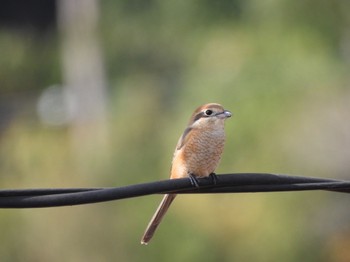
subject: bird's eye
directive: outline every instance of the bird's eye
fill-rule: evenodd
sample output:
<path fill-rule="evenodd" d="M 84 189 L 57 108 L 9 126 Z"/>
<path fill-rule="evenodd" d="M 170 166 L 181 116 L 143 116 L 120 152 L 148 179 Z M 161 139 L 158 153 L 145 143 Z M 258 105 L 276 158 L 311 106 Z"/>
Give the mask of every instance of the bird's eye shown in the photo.
<path fill-rule="evenodd" d="M 207 116 L 209 116 L 213 114 L 213 111 L 208 109 L 209 110 L 205 110 L 204 114 Z"/>

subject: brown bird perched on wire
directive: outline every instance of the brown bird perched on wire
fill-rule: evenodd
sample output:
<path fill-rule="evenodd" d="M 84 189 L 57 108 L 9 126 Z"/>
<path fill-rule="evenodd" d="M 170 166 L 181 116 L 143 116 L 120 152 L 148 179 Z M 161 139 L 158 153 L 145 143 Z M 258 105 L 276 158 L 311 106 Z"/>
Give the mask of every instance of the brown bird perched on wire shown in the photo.
<path fill-rule="evenodd" d="M 225 110 L 220 104 L 210 103 L 198 107 L 194 112 L 191 117 L 187 127 L 178 142 L 173 157 L 170 179 L 190 177 L 191 181 L 196 185 L 196 177 L 206 177 L 214 174 L 214 172 L 220 160 L 224 148 L 225 140 L 224 123 L 227 118 L 231 117 L 232 112 Z M 160 204 L 148 225 L 141 240 L 141 244 L 148 244 L 172 202 L 175 198 L 177 194 L 166 194 Z"/>

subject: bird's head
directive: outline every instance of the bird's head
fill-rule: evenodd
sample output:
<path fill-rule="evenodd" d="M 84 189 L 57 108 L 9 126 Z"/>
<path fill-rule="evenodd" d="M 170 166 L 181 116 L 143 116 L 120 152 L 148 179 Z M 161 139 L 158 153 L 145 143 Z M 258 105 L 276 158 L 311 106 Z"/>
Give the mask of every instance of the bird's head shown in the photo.
<path fill-rule="evenodd" d="M 193 114 L 189 122 L 189 127 L 195 127 L 199 128 L 202 127 L 219 125 L 223 125 L 225 120 L 233 115 L 230 111 L 224 109 L 222 105 L 215 103 L 210 103 L 201 106 L 196 109 Z"/>

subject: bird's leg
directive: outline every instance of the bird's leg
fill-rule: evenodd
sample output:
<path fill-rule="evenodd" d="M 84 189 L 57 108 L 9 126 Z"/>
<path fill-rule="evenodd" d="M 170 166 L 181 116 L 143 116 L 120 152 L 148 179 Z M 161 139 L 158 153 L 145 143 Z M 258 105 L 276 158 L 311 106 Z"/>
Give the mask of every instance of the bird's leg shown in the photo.
<path fill-rule="evenodd" d="M 199 184 L 198 180 L 196 176 L 193 174 L 191 173 L 188 175 L 192 186 L 193 186 L 197 188 L 201 187 L 199 185 Z"/>
<path fill-rule="evenodd" d="M 212 173 L 208 176 L 211 178 L 213 185 L 217 185 L 218 179 L 217 175 L 214 173 Z"/>

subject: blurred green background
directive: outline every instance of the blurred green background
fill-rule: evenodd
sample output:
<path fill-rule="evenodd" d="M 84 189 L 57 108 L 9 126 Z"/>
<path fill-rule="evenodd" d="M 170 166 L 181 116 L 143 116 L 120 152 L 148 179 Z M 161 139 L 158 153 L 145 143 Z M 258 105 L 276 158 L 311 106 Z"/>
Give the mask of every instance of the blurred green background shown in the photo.
<path fill-rule="evenodd" d="M 38 0 L 13 6 L 10 1 L 3 1 L 0 14 L 0 188 L 103 187 L 119 186 L 168 178 L 173 149 L 193 110 L 203 103 L 217 102 L 233 112 L 234 116 L 226 122 L 227 144 L 217 173 L 244 172 L 270 172 L 319 177 L 349 179 L 350 143 L 350 2 L 345 0 L 267 1 L 248 0 L 188 1 L 131 0 L 109 1 L 62 0 L 52 4 Z M 17 210 L 0 210 L 0 252 L 2 261 L 325 261 L 350 262 L 350 200 L 349 195 L 316 191 L 305 192 L 179 196 L 149 246 L 140 246 L 140 238 L 161 197 L 152 196 L 91 205 L 56 208 Z"/>

